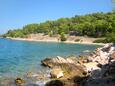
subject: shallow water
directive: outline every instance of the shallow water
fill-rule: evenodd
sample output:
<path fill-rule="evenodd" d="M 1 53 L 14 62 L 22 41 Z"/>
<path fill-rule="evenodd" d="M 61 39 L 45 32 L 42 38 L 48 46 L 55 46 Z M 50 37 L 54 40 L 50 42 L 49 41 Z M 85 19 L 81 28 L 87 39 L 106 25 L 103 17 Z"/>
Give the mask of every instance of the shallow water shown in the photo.
<path fill-rule="evenodd" d="M 33 42 L 21 41 L 17 41 L 6 39 L 0 39 L 0 74 L 1 78 L 3 76 L 13 76 L 22 75 L 27 72 L 30 71 L 34 71 L 32 72 L 38 71 L 44 68 L 45 67 L 41 67 L 40 64 L 41 60 L 42 60 L 48 57 L 62 56 L 77 55 L 81 54 L 83 51 L 88 50 L 92 51 L 93 50 L 97 48 L 97 47 L 101 47 L 98 45 L 91 45 L 75 44 L 71 44 L 59 43 L 55 43 L 39 42 Z"/>

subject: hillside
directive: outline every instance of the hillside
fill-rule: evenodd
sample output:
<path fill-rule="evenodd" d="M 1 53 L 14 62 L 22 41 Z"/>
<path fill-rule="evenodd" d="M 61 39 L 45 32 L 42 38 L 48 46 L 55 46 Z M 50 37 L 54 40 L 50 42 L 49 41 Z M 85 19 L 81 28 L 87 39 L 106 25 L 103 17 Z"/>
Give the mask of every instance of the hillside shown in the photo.
<path fill-rule="evenodd" d="M 98 40 L 94 42 L 105 42 L 103 43 L 110 42 L 114 42 L 115 44 L 115 12 L 104 13 L 100 12 L 102 13 L 96 13 L 84 15 L 75 15 L 74 17 L 68 18 L 61 18 L 57 20 L 53 21 L 47 21 L 42 23 L 30 24 L 24 26 L 23 28 L 14 30 L 9 30 L 5 35 L 4 33 L 3 37 L 13 37 L 18 38 L 16 37 L 24 38 L 28 37 L 29 34 L 31 34 L 44 33 L 44 35 L 48 35 L 52 37 L 53 36 L 60 35 L 62 41 L 65 41 L 66 39 L 65 34 L 67 34 L 73 36 L 84 36 L 97 37 L 95 38 L 102 37 L 106 37 L 106 39 L 102 40 Z"/>

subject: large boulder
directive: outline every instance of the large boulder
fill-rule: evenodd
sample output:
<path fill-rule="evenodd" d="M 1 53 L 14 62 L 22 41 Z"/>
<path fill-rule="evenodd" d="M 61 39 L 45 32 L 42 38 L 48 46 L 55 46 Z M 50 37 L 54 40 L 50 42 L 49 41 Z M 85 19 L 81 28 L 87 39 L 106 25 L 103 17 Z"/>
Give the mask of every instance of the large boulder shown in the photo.
<path fill-rule="evenodd" d="M 76 57 L 63 58 L 63 57 L 58 56 L 55 58 L 47 58 L 42 61 L 41 60 L 42 65 L 47 66 L 51 68 L 56 67 L 54 66 L 59 66 L 61 64 L 77 64 L 78 60 L 78 58 Z"/>

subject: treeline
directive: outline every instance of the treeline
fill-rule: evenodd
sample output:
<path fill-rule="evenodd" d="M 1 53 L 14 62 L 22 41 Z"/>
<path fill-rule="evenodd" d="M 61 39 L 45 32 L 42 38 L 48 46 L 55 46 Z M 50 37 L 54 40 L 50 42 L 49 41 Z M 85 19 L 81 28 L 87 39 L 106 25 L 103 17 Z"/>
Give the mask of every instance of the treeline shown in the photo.
<path fill-rule="evenodd" d="M 75 15 L 74 17 L 70 18 L 61 18 L 57 20 L 53 21 L 47 21 L 42 23 L 36 24 L 31 24 L 25 25 L 22 29 L 10 30 L 5 34 L 2 36 L 7 37 L 25 37 L 29 34 L 43 33 L 47 35 L 53 36 L 58 34 L 61 35 L 67 34 L 72 35 L 79 36 L 83 36 L 100 37 L 107 37 L 107 39 L 103 41 L 108 42 L 109 42 L 114 40 L 115 43 L 115 13 L 115 12 L 110 12 L 106 13 L 100 12 L 102 13 L 96 13 L 84 15 Z"/>

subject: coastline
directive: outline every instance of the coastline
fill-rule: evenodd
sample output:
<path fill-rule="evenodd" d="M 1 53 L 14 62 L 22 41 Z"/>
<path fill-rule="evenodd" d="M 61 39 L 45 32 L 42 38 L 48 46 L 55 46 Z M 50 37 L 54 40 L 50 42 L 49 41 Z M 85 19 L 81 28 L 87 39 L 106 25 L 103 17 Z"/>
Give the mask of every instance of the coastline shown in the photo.
<path fill-rule="evenodd" d="M 55 39 L 49 40 L 51 39 L 47 39 L 43 40 L 45 39 L 38 40 L 40 39 L 28 38 L 17 38 L 7 37 L 7 39 L 21 41 L 28 41 L 41 42 L 51 42 L 58 43 L 62 43 L 75 44 L 82 44 L 95 45 L 102 45 L 103 46 L 107 44 L 101 43 L 93 43 L 93 41 L 89 41 L 91 42 L 88 41 L 86 41 L 84 42 L 85 41 L 79 42 L 72 41 L 66 40 L 68 41 L 63 41 L 63 42 Z M 85 38 L 85 37 L 84 36 L 84 38 Z"/>
<path fill-rule="evenodd" d="M 107 45 L 106 46 L 99 48 L 94 51 L 97 52 L 91 55 L 93 56 L 86 58 L 84 58 L 80 57 L 83 59 L 76 59 L 76 57 L 69 57 L 65 59 L 66 58 L 58 56 L 55 58 L 48 59 L 41 61 L 41 63 L 45 63 L 44 64 L 48 62 L 48 60 L 50 60 L 48 64 L 49 64 L 53 61 L 54 61 L 53 64 L 54 62 L 54 67 L 47 66 L 47 67 L 51 67 L 50 68 L 46 74 L 46 72 L 42 73 L 32 72 L 34 71 L 28 72 L 23 76 L 16 77 L 11 79 L 7 78 L 9 80 L 7 84 L 11 84 L 10 86 L 14 85 L 14 84 L 18 85 L 17 84 L 35 85 L 39 85 L 41 86 L 42 83 L 42 86 L 51 86 L 46 84 L 51 84 L 52 82 L 53 81 L 58 80 L 66 85 L 63 86 L 69 86 L 71 85 L 65 82 L 68 82 L 72 84 L 72 80 L 73 81 L 77 79 L 79 79 L 79 77 L 75 78 L 73 77 L 78 76 L 80 76 L 83 80 L 80 81 L 80 84 L 84 83 L 84 81 L 87 83 L 92 83 L 92 81 L 87 81 L 89 82 L 85 81 L 85 77 L 86 78 L 89 80 L 90 80 L 90 78 L 95 78 L 95 77 L 97 78 L 93 81 L 97 82 L 96 81 L 98 78 L 98 77 L 97 75 L 96 77 L 94 73 L 98 74 L 101 72 L 97 70 L 103 70 L 101 69 L 103 68 L 100 68 L 96 65 L 101 64 L 107 64 L 105 63 L 109 60 L 105 60 L 107 54 L 108 55 L 107 57 L 111 55 L 111 54 L 114 50 L 112 49 L 114 48 L 111 44 L 109 49 Z M 39 40 L 23 38 L 6 38 L 11 40 L 28 41 L 34 41 L 51 42 L 56 42 L 58 41 L 52 40 L 53 41 L 49 40 Z M 61 65 L 59 68 L 55 66 L 55 63 L 59 65 L 59 64 L 64 66 L 64 68 L 61 68 Z M 31 84 L 29 80 L 28 82 L 28 79 L 32 80 L 35 79 L 35 81 L 31 81 Z M 60 77 L 59 79 L 58 76 L 61 72 L 62 75 Z M 5 80 L 1 81 L 4 85 Z M 89 60 L 92 60 L 92 62 L 86 62 Z M 70 72 L 68 69 L 68 68 L 72 68 Z M 92 74 L 89 79 L 89 77 L 86 77 L 91 74 Z M 74 84 L 79 84 L 79 82 L 75 82 Z M 72 43 L 67 41 L 66 41 L 65 43 Z M 105 55 L 105 53 L 104 53 L 108 48 L 109 52 L 107 50 Z M 98 59 L 100 62 L 101 63 L 97 63 Z M 56 70 L 56 74 L 54 78 L 54 76 L 53 73 L 54 75 Z M 103 56 L 103 58 L 105 58 L 105 59 L 103 59 L 100 57 Z M 92 73 L 88 73 L 89 70 Z M 108 81 L 108 77 L 106 75 L 106 77 Z M 99 80 L 98 83 L 100 83 L 101 85 L 101 83 Z M 78 70 L 77 72 L 73 70 Z M 96 73 L 95 70 L 96 70 L 98 71 Z M 70 80 L 67 79 L 70 78 Z M 76 41 L 75 43 L 77 44 Z M 75 62 L 77 61 L 78 63 Z M 70 75 L 67 74 L 69 73 Z M 84 86 L 86 85 L 81 85 Z M 82 44 L 84 44 L 83 42 Z M 87 58 L 88 60 L 86 60 Z M 12 81 L 13 83 L 11 83 Z M 90 86 L 92 86 L 91 84 Z M 99 56 L 96 56 L 97 55 Z M 101 58 L 98 58 L 99 57 Z M 67 69 L 64 69 L 65 68 Z M 85 74 L 87 75 L 84 75 Z M 26 77 L 28 78 L 25 78 Z M 56 80 L 53 80 L 54 79 Z M 56 82 L 55 83 L 56 85 Z"/>

